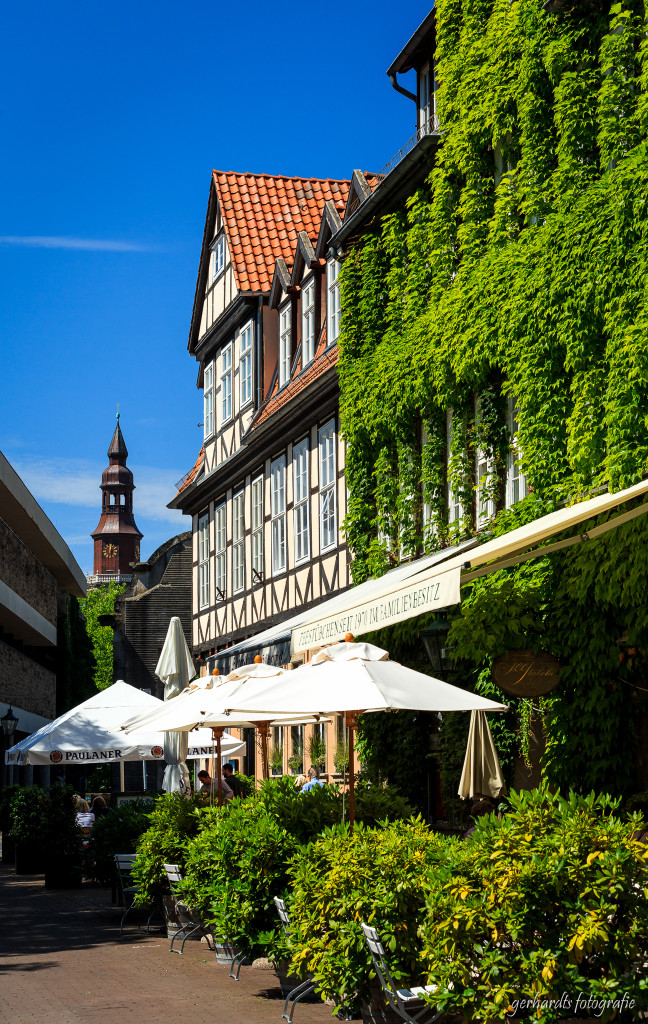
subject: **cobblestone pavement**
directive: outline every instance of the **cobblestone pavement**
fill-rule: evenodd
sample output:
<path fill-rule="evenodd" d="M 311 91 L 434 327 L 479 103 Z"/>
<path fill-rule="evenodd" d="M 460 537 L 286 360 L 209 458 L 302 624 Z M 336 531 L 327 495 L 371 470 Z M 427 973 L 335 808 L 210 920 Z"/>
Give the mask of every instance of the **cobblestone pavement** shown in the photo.
<path fill-rule="evenodd" d="M 147 933 L 129 925 L 123 937 L 119 936 L 120 909 L 111 905 L 111 893 L 85 882 L 81 890 L 46 891 L 42 876 L 18 876 L 5 865 L 0 870 L 0 1024 L 175 1024 L 281 1024 L 283 1003 L 274 973 L 244 966 L 238 983 L 228 978 L 228 969 L 216 963 L 214 956 L 199 942 L 187 942 L 183 956 L 169 953 L 167 936 L 158 930 Z M 298 1004 L 294 1024 L 331 1024 L 331 1008 L 320 1003 Z"/>

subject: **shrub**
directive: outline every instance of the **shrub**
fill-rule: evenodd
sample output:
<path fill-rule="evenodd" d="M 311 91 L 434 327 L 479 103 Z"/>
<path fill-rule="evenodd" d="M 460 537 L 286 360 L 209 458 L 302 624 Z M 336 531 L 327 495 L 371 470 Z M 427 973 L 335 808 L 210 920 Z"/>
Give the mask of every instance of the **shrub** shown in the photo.
<path fill-rule="evenodd" d="M 575 1015 L 576 999 L 616 1000 L 624 994 L 635 999 L 634 1015 L 648 1004 L 648 986 L 642 966 L 648 958 L 648 848 L 632 838 L 640 819 L 624 822 L 614 813 L 619 804 L 606 796 L 553 796 L 546 788 L 510 795 L 510 811 L 500 821 L 493 815 L 479 819 L 471 840 L 453 849 L 453 856 L 435 867 L 429 876 L 426 919 L 420 931 L 430 981 L 439 986 L 434 1002 L 478 1020 L 501 1019 L 509 1007 L 544 1024 Z M 613 1005 L 600 1013 L 600 1007 L 586 1016 L 612 1017 Z M 539 1004 L 528 1012 L 521 999 L 537 998 Z M 554 1005 L 564 992 L 572 1007 Z"/>
<path fill-rule="evenodd" d="M 339 787 L 332 785 L 316 786 L 305 792 L 297 790 L 292 777 L 284 777 L 280 779 L 268 780 L 262 784 L 259 794 L 261 805 L 301 844 L 309 842 L 329 827 L 348 819 L 348 793 L 343 793 Z M 394 787 L 359 782 L 356 791 L 356 821 L 374 825 L 380 822 L 409 817 L 413 814 L 413 809 Z"/>
<path fill-rule="evenodd" d="M 118 884 L 118 878 L 115 868 L 114 857 L 116 853 L 131 853 L 135 852 L 138 839 L 148 827 L 150 815 L 154 806 L 152 801 L 144 800 L 136 800 L 113 809 L 94 822 L 90 835 L 88 850 L 88 859 L 92 866 L 93 877 L 106 887 Z"/>
<path fill-rule="evenodd" d="M 297 847 L 297 842 L 262 805 L 257 796 L 243 800 L 236 800 L 221 808 L 205 809 L 200 814 L 200 832 L 188 845 L 185 866 L 185 877 L 180 889 L 190 905 L 199 909 L 205 921 L 212 926 L 215 935 L 251 952 L 259 951 L 269 929 L 273 929 L 277 923 L 273 897 L 282 894 L 286 887 L 288 862 Z"/>
<path fill-rule="evenodd" d="M 12 793 L 10 808 L 10 834 L 16 843 L 40 845 L 44 844 L 44 832 L 45 812 L 47 804 L 47 795 L 44 790 L 36 786 L 30 787 L 17 787 Z"/>
<path fill-rule="evenodd" d="M 18 787 L 13 791 L 10 805 L 11 835 L 17 843 L 43 850 L 48 859 L 75 854 L 81 849 L 84 836 L 76 821 L 76 813 L 73 790 L 70 786 L 55 784 L 48 791 L 35 787 Z"/>
<path fill-rule="evenodd" d="M 416 927 L 424 918 L 427 874 L 457 841 L 433 834 L 420 818 L 386 825 L 378 830 L 357 824 L 352 836 L 346 825 L 329 830 L 296 856 L 289 870 L 292 887 L 289 902 L 291 925 L 292 966 L 301 977 L 311 972 L 323 996 L 332 997 L 336 1002 L 357 1008 L 360 1002 L 367 999 L 374 974 L 370 956 L 361 933 L 360 922 L 375 923 L 390 953 L 394 976 L 409 983 L 424 975 Z"/>
<path fill-rule="evenodd" d="M 197 808 L 202 806 L 202 799 L 199 795 L 189 799 L 176 793 L 169 793 L 159 798 L 147 819 L 147 828 L 139 837 L 137 844 L 138 859 L 132 874 L 140 887 L 136 900 L 137 904 L 145 905 L 151 903 L 160 895 L 169 890 L 164 869 L 164 863 L 176 863 L 183 869 L 189 840 L 199 832 Z"/>

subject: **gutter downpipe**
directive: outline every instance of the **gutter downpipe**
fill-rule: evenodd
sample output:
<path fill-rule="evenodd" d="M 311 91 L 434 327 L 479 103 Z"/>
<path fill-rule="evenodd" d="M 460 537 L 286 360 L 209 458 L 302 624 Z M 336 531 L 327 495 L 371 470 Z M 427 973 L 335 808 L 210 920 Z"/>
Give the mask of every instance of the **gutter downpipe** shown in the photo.
<path fill-rule="evenodd" d="M 389 74 L 390 81 L 394 89 L 401 94 L 412 100 L 418 104 L 418 97 L 414 94 L 399 84 L 397 80 L 397 73 L 394 72 Z"/>

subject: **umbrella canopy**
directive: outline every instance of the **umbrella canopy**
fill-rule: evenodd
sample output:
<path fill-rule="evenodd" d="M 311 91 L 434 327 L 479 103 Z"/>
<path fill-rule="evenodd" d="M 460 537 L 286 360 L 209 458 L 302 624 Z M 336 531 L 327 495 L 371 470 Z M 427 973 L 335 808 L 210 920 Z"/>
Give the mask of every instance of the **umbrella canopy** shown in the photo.
<path fill-rule="evenodd" d="M 295 715 L 281 713 L 269 715 L 265 712 L 238 714 L 226 710 L 232 694 L 253 681 L 269 683 L 276 688 L 281 681 L 281 688 L 285 678 L 296 673 L 262 663 L 243 666 L 235 670 L 223 679 L 214 676 L 197 678 L 178 696 L 170 702 L 145 712 L 124 722 L 123 729 L 128 735 L 145 729 L 184 730 L 202 726 L 213 728 L 255 727 L 262 723 L 274 725 L 286 725 L 295 724 Z M 315 716 L 307 716 L 307 720 L 316 721 Z"/>
<path fill-rule="evenodd" d="M 5 759 L 7 764 L 30 765 L 57 765 L 164 759 L 163 736 L 159 730 L 150 730 L 135 737 L 126 737 L 120 727 L 125 717 L 145 712 L 164 705 L 159 699 L 122 681 L 118 681 L 47 724 L 8 750 Z M 204 729 L 191 736 L 192 757 L 204 756 L 203 750 L 211 741 L 211 733 Z M 232 757 L 243 745 L 233 739 L 227 752 Z"/>
<path fill-rule="evenodd" d="M 274 725 L 295 725 L 295 716 L 287 715 L 249 714 L 237 715 L 226 712 L 225 708 L 232 692 L 254 681 L 271 682 L 275 686 L 287 676 L 293 674 L 281 668 L 261 663 L 253 663 L 236 668 L 222 682 L 218 676 L 204 677 L 195 680 L 178 696 L 163 707 L 125 722 L 123 728 L 128 735 L 140 729 L 161 728 L 165 730 L 184 730 L 200 726 L 212 727 L 218 744 L 223 729 L 233 727 L 257 727 L 261 736 L 262 745 L 263 775 L 267 778 L 269 774 L 267 742 L 269 726 Z M 220 797 L 220 754 L 218 761 L 219 801 Z M 314 717 L 310 716 L 305 719 L 300 717 L 298 721 L 314 721 Z"/>
<path fill-rule="evenodd" d="M 270 678 L 249 679 L 225 697 L 225 703 L 233 718 L 245 714 L 267 714 L 312 715 L 348 712 L 371 712 L 402 709 L 442 712 L 478 710 L 504 711 L 505 706 L 389 660 L 387 652 L 370 644 L 344 642 L 323 650 L 316 655 L 309 664 L 288 673 L 279 686 Z"/>
<path fill-rule="evenodd" d="M 479 795 L 496 798 L 507 791 L 505 785 L 497 752 L 492 737 L 491 730 L 484 712 L 472 710 L 467 748 L 458 793 L 461 798 L 472 798 Z"/>
<path fill-rule="evenodd" d="M 350 733 L 349 750 L 349 805 L 351 830 L 354 822 L 354 735 L 358 713 L 404 709 L 440 712 L 478 710 L 504 711 L 507 707 L 391 661 L 386 651 L 367 643 L 344 642 L 322 650 L 308 664 L 293 671 L 276 687 L 270 678 L 249 679 L 226 697 L 227 708 L 233 716 L 248 714 L 274 714 L 309 715 L 343 713 Z"/>
<path fill-rule="evenodd" d="M 196 673 L 179 617 L 173 616 L 170 621 L 166 637 L 155 672 L 164 683 L 164 701 L 172 699 L 182 692 Z M 177 792 L 190 796 L 191 788 L 188 770 L 185 761 L 188 751 L 188 737 L 186 732 L 178 733 L 174 732 L 165 736 L 164 747 L 164 755 L 167 763 L 162 784 L 163 790 L 167 792 Z"/>

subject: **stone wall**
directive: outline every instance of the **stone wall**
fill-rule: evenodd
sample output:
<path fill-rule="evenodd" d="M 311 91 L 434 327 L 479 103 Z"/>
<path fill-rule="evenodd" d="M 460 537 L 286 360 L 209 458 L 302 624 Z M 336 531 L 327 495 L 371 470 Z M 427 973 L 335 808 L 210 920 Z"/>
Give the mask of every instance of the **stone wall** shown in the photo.
<path fill-rule="evenodd" d="M 56 624 L 57 614 L 56 598 L 57 586 L 54 578 L 0 517 L 0 579 L 25 601 L 51 623 Z"/>
<path fill-rule="evenodd" d="M 56 702 L 56 678 L 55 674 L 14 649 L 0 641 L 0 700 L 4 702 L 50 719 L 55 718 Z"/>

